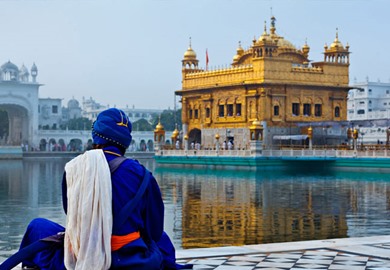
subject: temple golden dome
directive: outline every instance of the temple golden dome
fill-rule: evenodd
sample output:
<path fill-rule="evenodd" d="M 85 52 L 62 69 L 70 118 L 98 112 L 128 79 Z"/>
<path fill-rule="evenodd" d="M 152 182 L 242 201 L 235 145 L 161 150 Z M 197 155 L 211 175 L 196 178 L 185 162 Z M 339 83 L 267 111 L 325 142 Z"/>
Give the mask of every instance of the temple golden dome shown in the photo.
<path fill-rule="evenodd" d="M 259 37 L 258 42 L 274 42 L 279 48 L 283 48 L 292 49 L 296 50 L 296 48 L 292 43 L 280 36 L 276 33 L 275 21 L 276 21 L 275 17 L 272 17 L 271 20 L 271 24 L 270 33 L 267 33 L 266 22 L 265 22 L 264 26 L 264 30 L 263 34 Z"/>
<path fill-rule="evenodd" d="M 244 49 L 241 46 L 241 42 L 239 42 L 239 45 L 236 51 L 236 55 L 233 58 L 233 62 L 237 62 L 244 53 Z"/>
<path fill-rule="evenodd" d="M 265 32 L 259 37 L 258 42 L 264 41 L 262 42 L 267 41 L 273 41 L 273 40 L 269 34 Z"/>
<path fill-rule="evenodd" d="M 281 37 L 278 37 L 277 42 L 278 47 L 281 48 L 296 49 L 296 47 L 290 42 Z"/>
<path fill-rule="evenodd" d="M 336 37 L 334 41 L 333 42 L 330 47 L 333 48 L 343 48 L 343 46 L 341 42 L 339 41 L 338 36 L 338 32 L 336 32 Z"/>
<path fill-rule="evenodd" d="M 309 51 L 310 49 L 310 48 L 307 43 L 306 41 L 302 48 L 303 51 L 307 51 L 305 50 Z"/>
<path fill-rule="evenodd" d="M 197 56 L 195 52 L 191 47 L 191 45 L 186 51 L 184 54 L 184 59 L 187 60 L 191 60 L 196 59 Z"/>

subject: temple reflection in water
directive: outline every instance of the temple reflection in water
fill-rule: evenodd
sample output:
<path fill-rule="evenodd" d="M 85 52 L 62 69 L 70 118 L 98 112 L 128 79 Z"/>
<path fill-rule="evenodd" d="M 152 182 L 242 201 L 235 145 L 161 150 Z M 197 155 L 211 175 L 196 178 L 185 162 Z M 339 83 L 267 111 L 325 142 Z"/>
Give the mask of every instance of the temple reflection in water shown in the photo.
<path fill-rule="evenodd" d="M 389 183 L 355 180 L 357 175 L 349 173 L 343 177 L 343 173 L 335 175 L 294 176 L 280 172 L 267 172 L 207 171 L 175 172 L 171 170 L 167 172 L 163 169 L 158 169 L 158 175 L 160 179 L 164 179 L 161 184 L 164 197 L 172 197 L 173 203 L 182 205 L 181 209 L 177 209 L 181 218 L 181 239 L 183 248 L 207 247 L 233 245 L 242 245 L 290 241 L 337 238 L 348 237 L 359 232 L 368 231 L 364 226 L 378 221 L 376 216 L 372 221 L 365 220 L 372 216 L 369 204 L 377 205 L 382 213 L 389 213 L 390 207 L 390 188 Z"/>

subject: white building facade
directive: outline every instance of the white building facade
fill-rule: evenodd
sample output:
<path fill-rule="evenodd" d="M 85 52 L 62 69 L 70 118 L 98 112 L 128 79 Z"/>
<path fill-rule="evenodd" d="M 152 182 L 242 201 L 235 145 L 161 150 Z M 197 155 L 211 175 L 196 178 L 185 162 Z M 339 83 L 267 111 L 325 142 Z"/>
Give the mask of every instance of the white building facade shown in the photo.
<path fill-rule="evenodd" d="M 357 83 L 353 85 L 354 89 L 350 90 L 348 94 L 348 111 L 347 118 L 349 121 L 366 120 L 388 119 L 390 115 L 390 83 L 372 82 L 368 82 L 361 83 Z"/>
<path fill-rule="evenodd" d="M 364 144 L 384 144 L 387 140 L 387 131 L 390 126 L 390 83 L 374 82 L 367 81 L 360 83 L 355 83 L 351 86 L 354 88 L 350 90 L 348 94 L 348 106 L 347 118 L 351 125 L 357 127 L 359 131 L 359 143 Z"/>
<path fill-rule="evenodd" d="M 8 118 L 8 134 L 4 135 L 0 140 L 1 144 L 14 145 L 18 145 L 36 143 L 39 118 L 38 115 L 38 96 L 40 84 L 36 80 L 39 71 L 34 63 L 29 71 L 23 64 L 19 69 L 15 64 L 9 61 L 0 66 L 0 109 L 7 112 Z"/>
<path fill-rule="evenodd" d="M 38 106 L 39 120 L 39 129 L 47 129 L 45 130 L 51 129 L 55 130 L 59 128 L 62 123 L 62 107 L 61 109 L 62 100 L 58 98 L 41 98 L 40 97 Z"/>
<path fill-rule="evenodd" d="M 83 108 L 80 107 L 80 103 L 74 99 L 69 100 L 67 107 L 62 107 L 62 98 L 39 98 L 39 87 L 42 85 L 37 82 L 38 69 L 34 63 L 29 71 L 23 64 L 21 68 L 9 61 L 0 66 L 0 110 L 5 117 L 1 122 L 4 126 L 0 127 L 7 132 L 0 133 L 0 145 L 24 146 L 22 148 L 28 150 L 51 151 L 80 151 L 91 144 L 91 131 L 73 130 L 71 131 L 67 129 L 67 124 L 69 120 L 82 117 L 86 117 L 94 121 L 98 114 L 110 106 L 103 106 L 96 102 L 91 98 L 87 100 L 83 98 Z M 133 125 L 133 140 L 130 151 L 145 151 L 153 149 L 153 131 L 147 132 L 140 132 Z M 132 122 L 134 122 L 140 119 L 144 119 L 150 122 L 155 114 L 160 114 L 162 110 L 126 108 L 121 109 L 126 112 Z"/>
<path fill-rule="evenodd" d="M 133 123 L 141 119 L 144 119 L 151 123 L 155 115 L 159 115 L 164 111 L 157 109 L 145 109 L 135 108 L 135 106 L 131 107 L 127 106 L 122 108 L 118 108 L 125 112 L 129 118 L 132 123 Z M 82 115 L 87 118 L 93 121 L 96 120 L 98 114 L 102 111 L 110 107 L 109 105 L 105 106 L 98 103 L 91 97 L 87 99 L 83 97 L 82 104 Z M 137 130 L 137 127 L 133 126 L 133 130 Z"/>

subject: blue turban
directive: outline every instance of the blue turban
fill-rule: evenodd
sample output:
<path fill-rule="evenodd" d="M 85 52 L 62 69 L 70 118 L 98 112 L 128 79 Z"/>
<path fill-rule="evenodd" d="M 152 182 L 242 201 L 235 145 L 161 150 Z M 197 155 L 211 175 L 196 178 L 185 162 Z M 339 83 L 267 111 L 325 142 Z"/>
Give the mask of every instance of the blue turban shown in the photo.
<path fill-rule="evenodd" d="M 128 148 L 132 140 L 131 132 L 132 130 L 132 126 L 130 121 L 125 113 L 121 110 L 114 108 L 110 108 L 100 113 L 95 121 L 92 126 L 92 137 L 95 144 L 115 144 L 125 148 L 126 149 Z"/>

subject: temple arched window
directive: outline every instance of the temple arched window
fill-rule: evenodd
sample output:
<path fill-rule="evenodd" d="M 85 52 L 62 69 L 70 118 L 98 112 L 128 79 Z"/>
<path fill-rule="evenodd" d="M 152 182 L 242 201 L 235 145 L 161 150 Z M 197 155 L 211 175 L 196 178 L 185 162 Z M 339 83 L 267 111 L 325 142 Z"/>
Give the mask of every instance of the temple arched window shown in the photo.
<path fill-rule="evenodd" d="M 210 118 L 210 108 L 207 107 L 206 110 L 205 114 L 206 112 L 206 118 Z"/>
<path fill-rule="evenodd" d="M 314 112 L 316 117 L 318 117 L 322 116 L 322 104 L 315 104 L 315 112 Z"/>
<path fill-rule="evenodd" d="M 340 107 L 338 106 L 336 106 L 334 112 L 334 116 L 336 117 L 340 117 Z"/>
<path fill-rule="evenodd" d="M 309 103 L 304 103 L 303 106 L 303 112 L 304 116 L 310 116 L 311 114 L 311 104 Z"/>
<path fill-rule="evenodd" d="M 233 116 L 233 104 L 228 104 L 227 107 L 227 116 Z"/>
<path fill-rule="evenodd" d="M 292 115 L 295 116 L 299 116 L 300 114 L 299 105 L 301 104 L 297 103 L 292 103 Z"/>
<path fill-rule="evenodd" d="M 218 113 L 219 117 L 223 117 L 224 115 L 224 105 L 222 104 L 219 105 L 219 109 Z"/>
<path fill-rule="evenodd" d="M 241 116 L 242 112 L 241 113 L 242 107 L 241 103 L 237 103 L 236 106 L 236 116 Z"/>
<path fill-rule="evenodd" d="M 274 117 L 275 116 L 279 116 L 280 112 L 280 108 L 279 105 L 274 105 L 273 110 Z"/>

